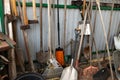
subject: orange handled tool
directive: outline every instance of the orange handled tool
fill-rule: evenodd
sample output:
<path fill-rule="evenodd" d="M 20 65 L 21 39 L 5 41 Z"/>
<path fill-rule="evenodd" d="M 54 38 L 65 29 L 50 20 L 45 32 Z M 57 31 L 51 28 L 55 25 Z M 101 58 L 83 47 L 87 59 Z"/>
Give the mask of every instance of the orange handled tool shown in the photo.
<path fill-rule="evenodd" d="M 18 14 L 16 4 L 16 0 L 10 0 L 12 12 L 13 15 L 18 16 Z"/>
<path fill-rule="evenodd" d="M 28 19 L 26 9 L 26 0 L 22 0 L 22 2 L 23 8 L 22 6 L 23 10 L 23 17 L 24 25 L 28 25 Z"/>
<path fill-rule="evenodd" d="M 34 20 L 37 20 L 36 11 L 36 1 L 34 0 L 32 0 L 33 10 L 33 16 Z"/>

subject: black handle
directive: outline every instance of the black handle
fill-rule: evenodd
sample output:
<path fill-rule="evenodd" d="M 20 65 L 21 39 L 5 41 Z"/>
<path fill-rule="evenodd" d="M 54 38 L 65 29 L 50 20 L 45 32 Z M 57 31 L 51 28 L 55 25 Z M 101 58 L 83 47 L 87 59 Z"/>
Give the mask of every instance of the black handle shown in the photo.
<path fill-rule="evenodd" d="M 58 24 L 57 22 L 58 26 L 57 24 L 58 28 L 58 47 L 60 47 L 60 30 L 59 17 L 59 8 L 57 6 L 57 18 Z M 59 5 L 59 0 L 57 0 L 57 5 Z"/>

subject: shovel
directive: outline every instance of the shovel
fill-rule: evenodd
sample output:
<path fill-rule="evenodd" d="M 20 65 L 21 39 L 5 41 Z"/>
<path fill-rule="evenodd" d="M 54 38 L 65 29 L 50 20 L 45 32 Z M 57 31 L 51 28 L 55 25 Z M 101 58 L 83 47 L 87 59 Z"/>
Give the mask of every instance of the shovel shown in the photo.
<path fill-rule="evenodd" d="M 28 25 L 28 20 L 26 10 L 26 3 L 25 5 L 26 0 L 22 0 L 23 4 L 22 2 L 23 7 L 21 8 L 20 4 L 20 0 L 17 0 L 18 4 L 18 7 L 20 11 L 20 17 L 22 22 L 22 26 L 26 27 L 27 29 Z M 35 70 L 33 62 L 31 56 L 29 47 L 28 43 L 28 39 L 27 36 L 28 38 L 27 33 L 24 28 L 22 31 L 24 40 L 25 44 L 24 42 L 25 45 L 27 58 L 28 58 L 28 63 L 29 61 L 30 67 L 32 72 L 35 72 Z M 23 13 L 22 11 L 23 8 Z"/>
<path fill-rule="evenodd" d="M 51 13 L 50 15 L 51 7 L 51 0 L 48 0 L 48 51 L 50 55 L 49 64 L 49 65 L 43 73 L 42 75 L 46 78 L 48 79 L 58 77 L 61 75 L 63 68 L 61 66 L 53 56 L 52 54 L 51 47 Z"/>
<path fill-rule="evenodd" d="M 74 67 L 74 63 L 73 58 L 74 60 L 76 55 L 72 54 L 72 56 L 71 65 L 65 68 L 62 73 L 60 80 L 78 80 L 78 73 L 76 69 Z M 79 35 L 79 30 L 78 32 L 75 28 L 75 39 L 74 50 L 74 54 L 76 51 L 77 39 Z M 71 49 L 72 50 L 72 46 Z M 73 51 L 71 51 L 71 52 L 72 52 Z"/>
<path fill-rule="evenodd" d="M 71 65 L 70 66 L 65 68 L 62 73 L 60 80 L 78 80 L 78 74 L 77 70 L 73 67 L 73 58 L 71 61 Z"/>
<path fill-rule="evenodd" d="M 36 53 L 36 57 L 38 62 L 43 63 L 47 63 L 47 61 L 49 58 L 49 54 L 43 51 L 43 35 L 42 37 L 43 33 L 42 29 L 43 31 L 42 22 L 42 1 L 44 0 L 40 0 L 40 51 Z"/>

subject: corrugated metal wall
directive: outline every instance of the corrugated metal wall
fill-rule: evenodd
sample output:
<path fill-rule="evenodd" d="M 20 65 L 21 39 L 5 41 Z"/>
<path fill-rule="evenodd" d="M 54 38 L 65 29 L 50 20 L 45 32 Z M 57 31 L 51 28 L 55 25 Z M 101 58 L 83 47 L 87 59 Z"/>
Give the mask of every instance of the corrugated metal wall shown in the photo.
<path fill-rule="evenodd" d="M 81 21 L 81 18 L 80 13 L 78 9 L 67 9 L 67 20 L 66 43 L 67 44 L 69 43 L 71 39 L 75 40 L 74 36 L 75 38 L 74 30 L 77 26 L 78 21 Z M 32 58 L 35 59 L 36 59 L 36 51 L 37 53 L 40 49 L 40 28 L 39 23 L 37 24 L 31 24 L 31 29 L 25 31 L 28 33 L 28 37 L 30 49 L 31 55 L 32 53 Z M 97 44 L 97 48 L 100 50 L 104 50 L 105 48 L 105 42 L 103 34 L 102 27 L 98 11 L 97 13 L 96 25 L 95 34 L 95 40 Z M 52 25 L 51 27 L 52 33 L 51 31 L 52 35 L 52 48 L 53 50 L 58 47 L 57 30 L 57 11 L 56 9 L 52 9 L 52 17 L 51 21 Z M 43 8 L 43 15 L 42 13 L 43 17 L 43 41 L 44 51 L 47 51 L 48 45 L 48 19 L 47 8 Z M 120 11 L 113 11 L 113 13 L 112 18 L 113 16 L 112 22 L 112 26 L 110 38 L 111 39 L 110 44 L 112 47 L 111 43 L 112 44 L 113 39 L 113 35 L 116 33 L 117 29 L 120 19 Z M 64 34 L 64 9 L 60 9 L 60 31 L 61 47 L 63 47 L 64 43 L 63 45 L 64 41 L 63 43 L 64 37 L 63 38 Z M 25 54 L 25 50 L 23 38 L 20 28 L 20 24 L 21 25 L 19 21 L 18 22 L 17 29 L 19 40 L 18 38 L 19 42 L 19 47 L 23 48 L 23 50 Z M 106 33 L 108 30 L 109 23 L 110 17 L 110 11 L 106 11 L 102 10 L 102 13 L 106 29 Z M 30 8 L 27 8 L 27 14 L 29 19 L 33 19 L 33 17 L 32 8 L 28 7 Z M 94 9 L 92 12 L 92 26 L 94 22 L 95 13 Z M 70 46 L 66 48 L 66 53 L 64 54 L 70 54 Z M 40 17 L 39 18 L 40 13 L 39 12 L 39 8 L 37 8 L 37 11 L 38 21 Z M 60 4 L 64 4 L 64 0 L 59 0 L 60 2 Z M 70 4 L 71 2 L 71 0 L 68 0 L 67 4 Z M 43 0 L 43 3 L 46 3 L 47 1 L 48 0 Z M 39 4 L 39 0 L 37 0 L 38 2 Z M 27 1 L 32 1 L 30 0 L 29 0 Z M 53 0 L 55 1 L 57 0 Z"/>

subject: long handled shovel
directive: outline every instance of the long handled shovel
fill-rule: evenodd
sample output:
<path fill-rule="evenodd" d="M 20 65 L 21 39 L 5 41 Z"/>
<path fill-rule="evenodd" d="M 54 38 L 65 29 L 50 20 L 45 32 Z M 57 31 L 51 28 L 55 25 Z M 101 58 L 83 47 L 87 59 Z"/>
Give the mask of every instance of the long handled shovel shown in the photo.
<path fill-rule="evenodd" d="M 51 8 L 51 4 L 50 0 L 48 0 L 48 49 L 50 56 L 49 64 L 48 69 L 47 67 L 43 74 L 44 77 L 48 79 L 56 77 L 59 77 L 61 74 L 63 69 L 56 60 L 53 56 L 52 54 L 51 47 L 51 13 L 50 15 Z"/>
<path fill-rule="evenodd" d="M 30 52 L 29 48 L 28 44 L 29 45 L 28 43 L 27 34 L 25 31 L 26 30 L 22 30 L 25 43 L 26 50 L 27 54 L 28 61 L 30 65 L 31 69 L 31 71 L 35 72 L 34 64 L 33 63 Z M 23 2 L 23 15 L 24 13 L 23 17 L 24 21 L 24 25 L 28 25 L 28 21 L 26 9 L 26 0 L 22 0 Z"/>
<path fill-rule="evenodd" d="M 78 72 L 77 71 L 73 66 L 73 60 L 72 58 L 71 65 L 72 66 L 70 66 L 66 68 L 65 68 L 63 72 L 60 80 L 78 80 Z M 78 58 L 79 55 L 80 57 L 81 45 L 82 47 L 81 43 L 82 44 L 84 29 L 85 23 L 87 14 L 87 10 L 85 16 L 84 21 L 82 33 L 82 37 L 80 41 L 79 49 L 78 54 L 76 62 L 77 69 L 78 69 L 79 56 Z"/>
<path fill-rule="evenodd" d="M 78 73 L 76 69 L 74 67 L 74 62 L 76 49 L 77 39 L 79 35 L 79 32 L 75 30 L 75 42 L 74 46 L 75 50 L 74 48 L 74 53 L 72 53 L 72 56 L 71 65 L 65 68 L 62 73 L 60 80 L 78 80 Z M 72 48 L 71 47 L 71 49 L 72 49 Z M 72 52 L 72 51 L 71 50 L 71 52 Z"/>
<path fill-rule="evenodd" d="M 77 39 L 79 35 L 79 30 L 78 32 L 75 28 L 75 40 L 74 49 L 74 53 L 72 53 L 72 56 L 71 65 L 65 68 L 62 73 L 60 80 L 78 80 L 78 73 L 76 69 L 74 67 L 74 61 L 76 54 L 75 56 L 77 42 Z M 71 49 L 72 49 L 72 48 L 71 47 Z M 72 52 L 72 51 L 71 50 L 71 52 Z"/>
<path fill-rule="evenodd" d="M 100 4 L 99 0 L 96 0 L 97 5 L 99 10 L 100 17 L 102 24 L 102 26 L 104 34 L 106 44 L 108 57 L 109 57 L 109 63 L 111 74 L 112 80 L 114 80 L 112 68 L 110 56 L 110 53 L 108 44 L 107 37 L 105 29 L 105 25 L 104 24 L 103 19 L 100 8 Z"/>
<path fill-rule="evenodd" d="M 71 65 L 63 70 L 60 80 L 78 80 L 78 74 L 77 70 L 73 67 L 73 58 L 71 61 Z"/>
<path fill-rule="evenodd" d="M 30 52 L 28 40 L 27 37 L 28 39 L 27 32 L 24 31 L 26 30 L 21 30 L 23 31 L 23 35 L 25 43 L 25 46 L 26 48 L 28 61 L 30 65 L 32 73 L 33 72 L 35 72 L 34 64 L 33 63 Z M 24 21 L 24 25 L 28 25 L 28 20 L 26 10 L 26 2 L 25 4 L 26 0 L 23 0 L 23 15 L 24 13 L 23 17 Z"/>
<path fill-rule="evenodd" d="M 29 62 L 30 66 L 32 72 L 35 72 L 35 68 L 34 68 L 34 65 L 32 59 L 31 59 L 31 55 L 29 50 L 29 46 L 28 46 L 28 39 L 27 39 L 27 34 L 25 30 L 22 30 L 24 41 L 25 42 L 26 53 L 27 53 L 28 62 Z M 22 21 L 22 24 L 24 26 L 28 25 L 28 19 L 27 19 L 27 14 L 26 14 L 26 5 L 25 2 L 26 2 L 26 0 L 23 0 L 23 13 L 22 13 L 22 10 L 20 5 L 20 0 L 17 0 L 18 1 L 18 6 L 20 11 L 20 15 L 21 15 L 21 21 Z M 24 14 L 24 15 L 23 14 Z"/>
<path fill-rule="evenodd" d="M 38 62 L 43 63 L 47 63 L 47 59 L 49 59 L 48 56 L 49 58 L 49 54 L 44 52 L 43 49 L 43 31 L 42 18 L 42 4 L 43 0 L 40 0 L 40 51 L 36 53 L 36 57 L 38 61 Z"/>

